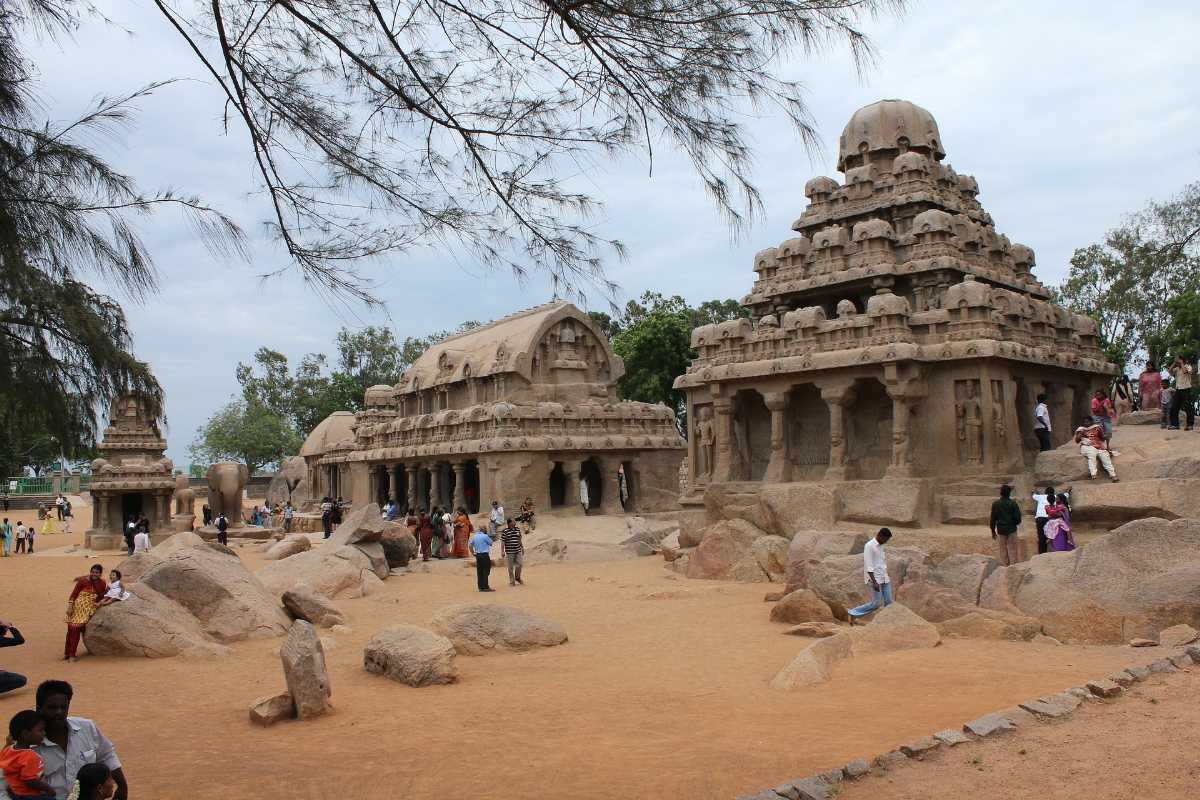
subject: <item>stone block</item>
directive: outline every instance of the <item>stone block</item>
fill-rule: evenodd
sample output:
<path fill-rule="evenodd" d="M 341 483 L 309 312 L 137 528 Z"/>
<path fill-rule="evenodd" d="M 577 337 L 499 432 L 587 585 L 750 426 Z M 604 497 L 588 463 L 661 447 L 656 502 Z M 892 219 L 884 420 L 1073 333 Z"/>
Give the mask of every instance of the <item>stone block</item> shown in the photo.
<path fill-rule="evenodd" d="M 907 761 L 909 756 L 898 749 L 877 755 L 871 762 L 871 766 L 885 771 L 895 767 Z"/>
<path fill-rule="evenodd" d="M 870 767 L 864 759 L 856 759 L 843 766 L 843 773 L 846 779 L 853 780 L 867 775 L 870 771 Z"/>
<path fill-rule="evenodd" d="M 964 724 L 963 728 L 965 732 L 981 738 L 1009 731 L 1015 730 L 1016 726 L 1009 718 L 999 713 L 990 713 Z"/>
<path fill-rule="evenodd" d="M 886 526 L 913 527 L 920 525 L 923 517 L 927 515 L 931 504 L 929 482 L 924 479 L 909 479 L 891 478 L 886 480 L 872 481 L 850 481 L 836 484 L 835 492 L 839 509 L 839 520 Z"/>
<path fill-rule="evenodd" d="M 922 737 L 910 743 L 903 745 L 899 748 L 902 753 L 909 758 L 921 759 L 927 754 L 937 749 L 941 744 L 939 740 L 931 736 Z"/>
<path fill-rule="evenodd" d="M 287 691 L 278 695 L 265 697 L 255 700 L 249 710 L 249 717 L 251 722 L 265 727 L 296 716 L 296 709 L 291 696 Z"/>
<path fill-rule="evenodd" d="M 1169 656 L 1168 659 L 1173 665 L 1180 669 L 1190 667 L 1193 663 L 1191 656 L 1185 653 Z"/>
<path fill-rule="evenodd" d="M 322 646 L 311 624 L 301 619 L 293 622 L 280 652 L 280 656 L 289 693 L 295 705 L 297 717 L 302 720 L 325 714 L 331 710 L 329 699 L 331 692 Z"/>
<path fill-rule="evenodd" d="M 1094 695 L 1104 698 L 1111 698 L 1120 695 L 1123 690 L 1122 687 L 1115 682 L 1107 679 L 1095 679 L 1087 682 L 1086 686 Z"/>
<path fill-rule="evenodd" d="M 1119 415 L 1117 419 L 1117 425 L 1155 425 L 1160 424 L 1161 418 L 1161 412 L 1156 409 L 1152 410 L 1143 410 L 1127 412 Z"/>
<path fill-rule="evenodd" d="M 1109 674 L 1108 679 L 1117 684 L 1123 688 L 1126 688 L 1136 682 L 1132 675 L 1125 671 L 1121 671 Z"/>
<path fill-rule="evenodd" d="M 1133 681 L 1138 682 L 1148 679 L 1150 675 L 1150 670 L 1145 667 L 1139 666 L 1132 666 L 1125 669 L 1124 671 Z"/>
<path fill-rule="evenodd" d="M 1082 702 L 1082 699 L 1068 692 L 1046 696 L 1021 703 L 1019 707 L 1039 717 L 1054 718 L 1059 718 L 1067 716 L 1074 712 Z"/>
<path fill-rule="evenodd" d="M 971 738 L 961 731 L 952 729 L 947 729 L 933 734 L 933 738 L 946 747 L 951 747 L 972 741 Z"/>
<path fill-rule="evenodd" d="M 1200 632 L 1191 626 L 1186 624 L 1179 624 L 1163 630 L 1159 633 L 1159 642 L 1162 646 L 1171 647 L 1180 647 L 1194 643 L 1200 639 Z"/>
<path fill-rule="evenodd" d="M 838 504 L 833 487 L 829 484 L 811 483 L 785 483 L 765 485 L 760 492 L 761 517 L 766 524 L 766 531 L 790 540 L 797 531 L 803 530 L 832 528 L 837 518 Z"/>
<path fill-rule="evenodd" d="M 829 784 L 815 777 L 810 777 L 789 782 L 776 787 L 772 790 L 775 794 L 788 800 L 825 800 L 830 796 Z"/>
<path fill-rule="evenodd" d="M 959 496 L 951 495 L 941 497 L 941 521 L 946 524 L 963 525 L 985 525 L 989 524 L 991 506 L 995 498 L 988 496 Z"/>
<path fill-rule="evenodd" d="M 1169 674 L 1177 671 L 1177 668 L 1170 660 L 1163 658 L 1150 663 L 1147 667 L 1151 673 L 1162 674 Z"/>

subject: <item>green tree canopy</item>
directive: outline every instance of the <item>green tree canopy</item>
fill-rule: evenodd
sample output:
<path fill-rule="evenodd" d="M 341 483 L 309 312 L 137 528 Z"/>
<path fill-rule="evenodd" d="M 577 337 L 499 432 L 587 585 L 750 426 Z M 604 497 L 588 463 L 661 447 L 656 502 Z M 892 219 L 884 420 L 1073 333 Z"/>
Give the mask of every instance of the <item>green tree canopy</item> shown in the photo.
<path fill-rule="evenodd" d="M 299 435 L 289 421 L 260 404 L 239 400 L 230 403 L 216 412 L 198 431 L 195 439 L 188 449 L 194 463 L 207 464 L 225 460 L 239 461 L 246 464 L 251 474 L 267 466 L 279 463 L 284 457 L 296 453 L 302 441 Z"/>

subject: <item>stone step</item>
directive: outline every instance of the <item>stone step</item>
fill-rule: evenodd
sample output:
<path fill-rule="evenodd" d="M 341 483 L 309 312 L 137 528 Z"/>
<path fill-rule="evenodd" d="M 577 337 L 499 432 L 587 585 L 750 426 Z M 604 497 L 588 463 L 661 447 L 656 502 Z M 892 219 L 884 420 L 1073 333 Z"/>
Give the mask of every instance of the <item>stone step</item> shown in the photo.
<path fill-rule="evenodd" d="M 941 484 L 937 487 L 939 494 L 944 497 L 951 496 L 977 496 L 995 498 L 999 496 L 999 487 L 1004 484 L 1012 484 L 1012 476 L 1000 476 L 994 477 L 965 479 Z"/>
<path fill-rule="evenodd" d="M 991 496 L 965 496 L 961 495 L 941 496 L 941 520 L 944 524 L 979 525 L 985 525 L 989 523 L 992 503 L 998 497 L 998 493 Z"/>

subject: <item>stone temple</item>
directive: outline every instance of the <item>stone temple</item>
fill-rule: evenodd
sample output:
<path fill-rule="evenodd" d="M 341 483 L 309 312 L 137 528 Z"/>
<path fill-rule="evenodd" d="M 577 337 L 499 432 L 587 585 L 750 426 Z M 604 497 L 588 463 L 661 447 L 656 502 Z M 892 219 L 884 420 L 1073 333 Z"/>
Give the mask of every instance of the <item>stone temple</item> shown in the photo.
<path fill-rule="evenodd" d="M 581 499 L 586 495 L 588 509 L 596 513 L 660 510 L 677 507 L 678 475 L 685 445 L 677 430 L 674 414 L 667 406 L 617 400 L 616 385 L 625 367 L 591 319 L 571 303 L 557 301 L 525 310 L 442 341 L 425 352 L 394 386 L 372 386 L 365 392 L 364 409 L 353 416 L 339 412 L 314 429 L 302 447 L 314 496 L 339 495 L 358 505 L 393 498 L 404 508 L 428 509 L 434 506 L 463 506 L 475 514 L 496 498 L 514 513 L 524 497 L 531 497 L 540 509 L 582 510 Z"/>
<path fill-rule="evenodd" d="M 743 302 L 754 318 L 698 327 L 691 340 L 699 355 L 674 385 L 686 392 L 690 424 L 688 501 L 697 502 L 707 487 L 738 482 L 778 483 L 916 478 L 912 490 L 925 496 L 948 480 L 984 476 L 1001 479 L 1023 470 L 1037 455 L 1032 415 L 1038 392 L 1049 394 L 1055 445 L 1064 442 L 1088 411 L 1089 396 L 1117 369 L 1100 352 L 1095 321 L 1050 303 L 1048 290 L 1033 275 L 1034 251 L 999 234 L 978 199 L 977 181 L 942 162 L 947 152 L 932 114 L 907 101 L 885 99 L 856 111 L 841 134 L 837 167 L 845 180 L 817 176 L 804 186 L 809 206 L 792 226 L 797 235 L 754 256 L 755 282 Z M 928 506 L 936 516 L 936 497 L 928 497 Z"/>
<path fill-rule="evenodd" d="M 112 405 L 109 424 L 98 447 L 99 457 L 91 463 L 92 479 L 89 487 L 92 503 L 92 524 L 85 532 L 85 547 L 95 550 L 116 549 L 124 546 L 123 528 L 130 515 L 147 516 L 150 526 L 152 542 L 157 543 L 171 534 L 171 499 L 176 486 L 172 461 L 164 456 L 167 444 L 145 402 L 134 396 L 125 396 Z"/>

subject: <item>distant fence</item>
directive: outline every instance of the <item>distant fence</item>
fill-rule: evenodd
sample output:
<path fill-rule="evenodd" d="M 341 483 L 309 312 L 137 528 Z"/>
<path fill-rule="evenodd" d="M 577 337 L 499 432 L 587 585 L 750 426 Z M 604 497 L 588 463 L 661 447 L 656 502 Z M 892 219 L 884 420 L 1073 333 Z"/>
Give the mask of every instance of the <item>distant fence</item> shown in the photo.
<path fill-rule="evenodd" d="M 5 485 L 8 494 L 17 496 L 32 495 L 50 495 L 53 491 L 53 477 L 37 477 L 17 476 L 8 478 Z"/>

